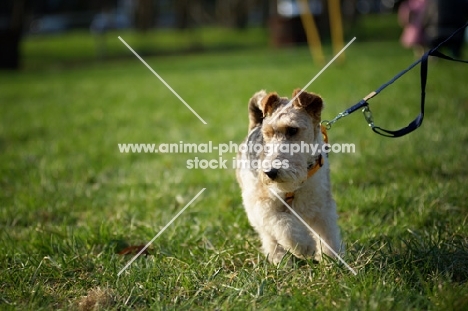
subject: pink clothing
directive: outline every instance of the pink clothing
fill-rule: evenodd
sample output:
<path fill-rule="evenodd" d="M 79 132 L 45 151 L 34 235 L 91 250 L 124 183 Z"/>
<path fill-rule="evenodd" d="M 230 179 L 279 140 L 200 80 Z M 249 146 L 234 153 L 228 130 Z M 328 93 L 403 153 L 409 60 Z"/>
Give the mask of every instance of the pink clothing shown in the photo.
<path fill-rule="evenodd" d="M 400 5 L 398 13 L 398 19 L 400 24 L 403 28 L 403 32 L 401 36 L 400 41 L 404 47 L 409 48 L 419 45 L 423 45 L 424 41 L 424 37 L 423 20 L 427 0 L 407 0 Z"/>

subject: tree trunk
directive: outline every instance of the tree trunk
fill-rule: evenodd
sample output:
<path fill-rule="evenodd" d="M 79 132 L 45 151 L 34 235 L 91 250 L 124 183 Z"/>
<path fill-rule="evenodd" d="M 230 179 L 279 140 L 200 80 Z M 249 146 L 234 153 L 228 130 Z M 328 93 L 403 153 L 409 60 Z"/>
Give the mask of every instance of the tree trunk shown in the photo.
<path fill-rule="evenodd" d="M 176 25 L 178 29 L 187 29 L 189 26 L 189 8 L 190 0 L 175 0 L 176 21 Z"/>
<path fill-rule="evenodd" d="M 135 16 L 135 24 L 137 30 L 145 32 L 153 26 L 154 11 L 153 4 L 152 0 L 138 0 L 137 2 Z"/>
<path fill-rule="evenodd" d="M 25 4 L 24 0 L 15 0 L 6 5 L 10 8 L 10 15 L 7 28 L 0 29 L 0 50 L 2 54 L 0 58 L 0 69 L 5 69 L 16 70 L 20 68 L 20 44 L 22 31 L 22 27 L 24 22 L 24 14 Z"/>

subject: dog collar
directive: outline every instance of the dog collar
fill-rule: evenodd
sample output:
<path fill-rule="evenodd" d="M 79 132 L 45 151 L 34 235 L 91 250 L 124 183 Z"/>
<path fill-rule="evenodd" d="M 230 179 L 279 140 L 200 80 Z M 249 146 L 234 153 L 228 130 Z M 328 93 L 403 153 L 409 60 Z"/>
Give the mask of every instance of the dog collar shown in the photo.
<path fill-rule="evenodd" d="M 324 164 L 324 160 L 322 154 L 319 154 L 319 157 L 315 160 L 314 164 L 309 167 L 308 170 L 307 179 L 308 179 L 314 175 L 323 165 Z M 295 193 L 293 192 L 289 192 L 287 193 L 286 193 L 284 201 L 289 205 L 291 206 L 292 203 L 294 199 Z M 328 137 L 326 127 L 323 125 L 321 125 L 321 130 L 323 137 L 323 141 L 328 144 Z"/>

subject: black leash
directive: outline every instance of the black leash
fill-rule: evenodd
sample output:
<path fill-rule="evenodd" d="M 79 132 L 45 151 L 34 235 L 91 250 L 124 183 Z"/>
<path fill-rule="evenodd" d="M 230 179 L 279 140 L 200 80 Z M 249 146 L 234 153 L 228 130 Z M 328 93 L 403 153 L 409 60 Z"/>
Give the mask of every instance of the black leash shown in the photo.
<path fill-rule="evenodd" d="M 459 32 L 463 30 L 468 26 L 468 21 L 465 25 L 458 29 L 448 38 L 434 48 L 425 53 L 421 58 L 399 73 L 389 81 L 382 85 L 376 90 L 372 92 L 354 105 L 340 113 L 333 119 L 329 121 L 327 120 L 322 121 L 322 124 L 328 129 L 338 120 L 354 112 L 359 109 L 363 108 L 362 111 L 367 122 L 374 132 L 383 136 L 396 138 L 403 136 L 412 132 L 422 125 L 424 117 L 425 93 L 428 69 L 428 60 L 429 56 L 433 56 L 452 61 L 460 62 L 468 64 L 467 60 L 456 59 L 446 55 L 437 50 Z M 368 101 L 409 71 L 419 64 L 421 63 L 420 75 L 421 79 L 421 90 L 420 113 L 414 120 L 405 127 L 394 131 L 384 129 L 374 124 L 372 113 L 369 106 Z"/>

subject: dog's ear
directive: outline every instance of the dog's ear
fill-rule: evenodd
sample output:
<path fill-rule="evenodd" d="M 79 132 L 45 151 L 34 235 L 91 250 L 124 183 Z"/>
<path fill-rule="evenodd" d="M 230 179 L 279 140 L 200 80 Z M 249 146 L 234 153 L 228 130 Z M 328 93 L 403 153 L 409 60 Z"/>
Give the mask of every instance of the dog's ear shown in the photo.
<path fill-rule="evenodd" d="M 270 93 L 262 99 L 261 104 L 261 109 L 263 113 L 263 117 L 269 116 L 270 115 L 279 107 L 280 103 L 280 98 L 277 93 Z"/>
<path fill-rule="evenodd" d="M 322 98 L 318 95 L 313 93 L 305 92 L 301 92 L 301 89 L 295 89 L 292 95 L 294 99 L 298 93 L 300 93 L 298 97 L 294 100 L 293 105 L 298 108 L 302 108 L 306 110 L 310 115 L 320 121 L 321 117 L 321 112 L 323 108 L 323 102 Z"/>
<path fill-rule="evenodd" d="M 280 102 L 280 98 L 276 93 L 272 93 L 268 94 L 263 90 L 254 94 L 252 98 L 250 99 L 248 107 L 249 109 L 249 132 L 258 125 L 262 124 L 263 120 L 266 116 L 271 115 L 275 109 L 279 106 Z"/>
<path fill-rule="evenodd" d="M 249 114 L 249 132 L 254 128 L 259 125 L 262 124 L 263 118 L 263 113 L 261 109 L 260 103 L 265 96 L 267 95 L 265 91 L 261 90 L 253 95 L 251 99 L 250 98 L 248 106 Z"/>

